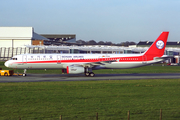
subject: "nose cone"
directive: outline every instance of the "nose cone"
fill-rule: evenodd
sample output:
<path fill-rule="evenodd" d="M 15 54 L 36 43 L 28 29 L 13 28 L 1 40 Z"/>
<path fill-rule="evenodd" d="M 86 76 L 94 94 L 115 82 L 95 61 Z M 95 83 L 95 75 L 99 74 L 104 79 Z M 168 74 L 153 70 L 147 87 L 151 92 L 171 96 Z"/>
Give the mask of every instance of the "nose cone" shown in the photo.
<path fill-rule="evenodd" d="M 3 64 L 7 67 L 9 67 L 9 62 L 7 61 Z"/>

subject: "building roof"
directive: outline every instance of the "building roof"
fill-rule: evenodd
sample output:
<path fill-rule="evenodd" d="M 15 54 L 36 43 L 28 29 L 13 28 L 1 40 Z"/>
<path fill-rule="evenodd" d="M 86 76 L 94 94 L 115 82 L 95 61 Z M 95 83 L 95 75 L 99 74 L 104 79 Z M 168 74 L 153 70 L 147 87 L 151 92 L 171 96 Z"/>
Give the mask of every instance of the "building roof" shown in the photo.
<path fill-rule="evenodd" d="M 65 45 L 69 44 L 72 45 L 76 43 L 76 35 L 74 34 L 42 34 L 40 35 L 47 38 L 50 40 L 45 40 L 44 43 L 44 45 L 60 45 L 65 44 L 63 45 L 67 44 Z"/>
<path fill-rule="evenodd" d="M 72 39 L 76 39 L 76 35 L 74 34 L 41 34 L 41 36 L 48 38 L 50 40 L 57 40 L 60 41 L 58 40 L 63 41 L 67 41 Z"/>
<path fill-rule="evenodd" d="M 150 45 L 154 42 L 144 41 L 140 41 L 137 45 L 139 46 L 140 45 Z"/>
<path fill-rule="evenodd" d="M 35 40 L 49 40 L 49 39 L 42 36 L 34 32 L 33 33 L 32 39 Z"/>

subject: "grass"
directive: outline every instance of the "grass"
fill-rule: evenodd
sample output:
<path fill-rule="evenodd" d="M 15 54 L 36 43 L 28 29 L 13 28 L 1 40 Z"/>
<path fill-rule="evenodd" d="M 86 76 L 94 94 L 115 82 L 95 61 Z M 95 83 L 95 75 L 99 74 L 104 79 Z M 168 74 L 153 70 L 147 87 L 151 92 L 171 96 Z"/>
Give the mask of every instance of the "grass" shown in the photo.
<path fill-rule="evenodd" d="M 162 109 L 163 119 L 170 120 L 180 120 L 180 106 L 179 102 L 180 96 L 179 97 L 180 89 L 180 79 L 154 79 L 152 80 L 126 80 L 118 81 L 114 80 L 108 81 L 79 81 L 57 82 L 39 82 L 5 83 L 0 83 L 0 120 L 12 120 L 21 118 L 23 120 L 58 120 L 60 115 L 62 115 L 63 120 L 94 120 L 97 112 L 99 116 L 99 120 L 122 120 L 127 119 L 127 113 L 130 109 L 130 118 L 134 120 L 150 120 L 159 119 L 160 109 Z M 179 66 L 163 66 L 159 65 L 140 67 L 140 68 L 113 70 L 98 70 L 92 71 L 97 74 L 100 73 L 116 74 L 125 73 L 179 73 L 180 71 Z M 49 74 L 54 73 L 58 74 L 61 73 L 61 70 L 28 70 L 27 73 L 40 73 Z M 4 66 L 4 62 L 0 62 L 0 68 L 9 69 Z M 15 70 L 15 72 L 23 72 L 23 70 Z"/>
<path fill-rule="evenodd" d="M 136 120 L 152 120 L 159 119 L 159 112 L 161 108 L 163 113 L 163 118 L 167 120 L 180 120 L 180 106 L 179 102 L 180 96 L 179 97 L 180 89 L 180 79 L 168 79 L 164 80 L 160 79 L 154 80 L 138 80 L 118 81 L 114 80 L 110 81 L 83 81 L 61 82 L 45 82 L 11 83 L 0 83 L 0 119 L 5 120 L 12 120 L 21 118 L 27 120 L 58 120 L 60 115 L 62 115 L 63 120 L 94 120 L 97 111 L 99 115 L 99 120 L 114 120 L 127 119 L 127 111 L 130 110 L 130 115 L 131 119 Z"/>

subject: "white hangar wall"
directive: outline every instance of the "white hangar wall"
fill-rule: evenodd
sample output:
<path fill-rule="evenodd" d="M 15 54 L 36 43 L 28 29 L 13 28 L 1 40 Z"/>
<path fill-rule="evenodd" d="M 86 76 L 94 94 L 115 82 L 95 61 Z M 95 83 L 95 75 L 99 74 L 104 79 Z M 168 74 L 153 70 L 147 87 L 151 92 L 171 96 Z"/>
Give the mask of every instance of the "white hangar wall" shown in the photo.
<path fill-rule="evenodd" d="M 32 40 L 13 40 L 13 47 L 23 47 L 24 49 L 25 45 L 31 45 L 32 44 Z"/>
<path fill-rule="evenodd" d="M 48 39 L 44 37 L 39 35 L 40 34 L 35 33 L 33 27 L 0 27 L 0 60 L 7 60 L 11 58 L 11 57 L 15 55 L 27 53 L 31 53 L 33 50 L 26 47 L 28 45 L 32 45 L 33 41 L 37 41 L 48 40 Z"/>
<path fill-rule="evenodd" d="M 25 45 L 31 45 L 33 36 L 33 32 L 34 32 L 32 27 L 0 27 L 0 47 L 25 47 Z"/>
<path fill-rule="evenodd" d="M 32 37 L 33 32 L 31 31 L 33 31 L 33 27 L 0 27 L 0 38 L 10 38 L 14 39 L 18 38 L 23 39 L 31 39 Z"/>
<path fill-rule="evenodd" d="M 7 40 L 9 39 L 5 40 L 1 40 L 0 38 L 0 47 L 12 47 L 12 40 Z"/>
<path fill-rule="evenodd" d="M 0 38 L 0 47 L 7 47 L 5 48 L 10 47 L 23 47 L 24 49 L 25 45 L 31 45 L 31 42 L 33 41 L 29 40 L 13 40 L 15 39 L 7 40 L 1 40 Z"/>

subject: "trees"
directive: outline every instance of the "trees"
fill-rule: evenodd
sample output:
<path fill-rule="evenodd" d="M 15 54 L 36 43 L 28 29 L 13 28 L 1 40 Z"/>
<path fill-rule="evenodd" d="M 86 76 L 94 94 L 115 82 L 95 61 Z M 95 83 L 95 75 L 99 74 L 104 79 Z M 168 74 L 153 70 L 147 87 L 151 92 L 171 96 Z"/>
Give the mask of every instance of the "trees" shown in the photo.
<path fill-rule="evenodd" d="M 85 41 L 83 40 L 77 40 L 76 43 L 82 45 L 106 45 L 113 46 L 111 45 L 116 46 L 123 46 L 136 45 L 136 43 L 134 42 L 129 42 L 129 41 L 118 43 L 113 43 L 109 41 L 103 42 L 105 41 L 101 41 L 97 42 L 94 40 Z"/>
<path fill-rule="evenodd" d="M 96 44 L 101 45 L 105 45 L 105 42 L 104 41 L 100 41 Z"/>
<path fill-rule="evenodd" d="M 85 41 L 81 40 L 77 40 L 76 43 L 78 44 L 85 45 L 87 43 Z"/>
<path fill-rule="evenodd" d="M 92 40 L 90 40 L 89 42 L 88 40 L 88 45 L 97 45 L 96 41 Z"/>

